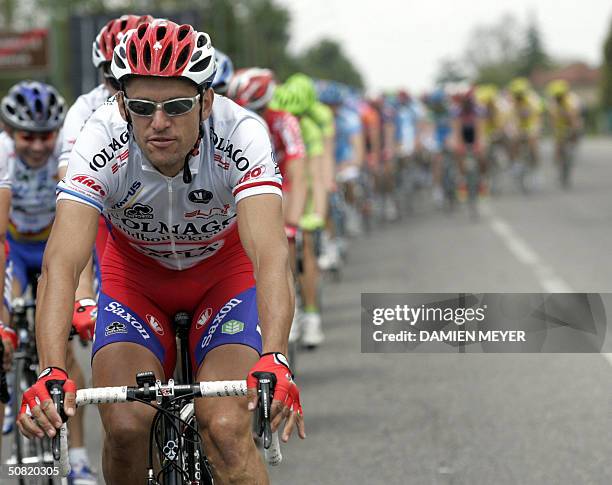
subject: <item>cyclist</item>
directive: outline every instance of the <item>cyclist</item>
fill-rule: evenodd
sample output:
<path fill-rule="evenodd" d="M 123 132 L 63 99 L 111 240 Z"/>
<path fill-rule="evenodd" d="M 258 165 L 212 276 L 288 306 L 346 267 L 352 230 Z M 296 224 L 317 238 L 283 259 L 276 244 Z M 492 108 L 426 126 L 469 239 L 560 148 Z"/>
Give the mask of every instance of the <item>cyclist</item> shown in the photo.
<path fill-rule="evenodd" d="M 483 126 L 483 114 L 482 109 L 476 101 L 474 88 L 470 87 L 455 93 L 454 97 L 456 102 L 452 125 L 452 144 L 458 162 L 459 170 L 464 179 L 459 189 L 462 198 L 469 189 L 470 200 L 474 200 L 478 193 L 484 191 L 482 183 L 482 177 L 486 172 L 486 166 L 482 154 Z M 468 160 L 475 160 L 478 166 L 472 171 L 467 165 Z M 469 176 L 476 176 L 468 180 Z"/>
<path fill-rule="evenodd" d="M 524 144 L 526 144 L 528 156 L 528 160 L 519 160 L 520 163 L 528 163 L 527 168 L 532 171 L 538 166 L 539 158 L 539 152 L 538 148 L 541 125 L 541 121 L 542 105 L 538 96 L 531 88 L 529 81 L 525 78 L 519 77 L 511 81 L 508 87 L 511 97 L 511 114 L 513 139 L 511 140 L 512 150 L 512 159 L 516 162 Z"/>
<path fill-rule="evenodd" d="M 66 107 L 63 99 L 54 87 L 38 82 L 25 81 L 13 86 L 0 105 L 0 115 L 5 123 L 6 131 L 0 135 L 0 169 L 2 174 L 0 184 L 3 194 L 11 203 L 2 205 L 4 211 L 0 217 L 9 219 L 7 238 L 10 246 L 9 263 L 6 273 L 5 298 L 10 314 L 10 303 L 13 298 L 24 293 L 28 283 L 28 274 L 41 272 L 43 253 L 55 216 L 55 188 L 59 179 L 58 161 L 62 144 L 60 131 L 66 112 Z M 70 427 L 72 451 L 69 456 L 75 470 L 69 479 L 79 479 L 84 483 L 95 483 L 95 478 L 91 472 L 83 438 L 83 419 L 72 422 Z M 82 300 L 74 306 L 81 309 L 80 332 L 84 338 L 90 338 L 93 333 L 93 318 L 90 313 L 95 307 Z M 68 367 L 78 381 L 84 383 L 82 372 L 70 347 L 67 355 Z M 8 415 L 5 431 L 10 432 L 13 419 Z"/>
<path fill-rule="evenodd" d="M 334 115 L 330 108 L 318 100 L 314 82 L 311 77 L 303 73 L 296 73 L 287 78 L 287 84 L 298 90 L 300 98 L 307 107 L 304 116 L 315 123 L 320 130 L 323 140 L 323 153 L 321 157 L 315 157 L 314 161 L 320 163 L 312 170 L 322 175 L 316 178 L 321 184 L 314 187 L 313 202 L 314 212 L 320 215 L 322 220 L 329 220 L 329 202 L 330 194 L 336 192 L 334 151 L 335 143 L 335 128 Z M 327 231 L 323 231 L 320 238 L 318 264 L 319 269 L 336 269 L 339 264 L 339 254 L 337 248 L 329 237 Z"/>
<path fill-rule="evenodd" d="M 330 107 L 334 114 L 336 130 L 335 135 L 335 146 L 336 180 L 348 203 L 346 218 L 347 233 L 354 236 L 360 232 L 360 223 L 358 213 L 356 193 L 356 187 L 365 157 L 365 142 L 362 122 L 358 112 L 346 104 L 347 92 L 346 87 L 335 81 L 323 81 L 318 84 L 317 88 L 319 100 Z"/>
<path fill-rule="evenodd" d="M 225 94 L 229 83 L 234 73 L 234 68 L 231 59 L 226 54 L 215 48 L 215 59 L 217 67 L 217 70 L 211 86 L 216 94 Z"/>
<path fill-rule="evenodd" d="M 380 182 L 380 189 L 382 200 L 384 218 L 388 221 L 392 221 L 396 219 L 399 213 L 397 200 L 394 196 L 394 192 L 396 184 L 396 155 L 395 132 L 395 109 L 386 95 L 380 95 L 374 101 L 373 105 L 378 112 L 381 120 L 381 152 L 382 168 Z"/>
<path fill-rule="evenodd" d="M 323 164 L 324 150 L 323 136 L 320 128 L 306 113 L 312 101 L 298 85 L 286 83 L 276 89 L 271 105 L 273 109 L 286 111 L 298 117 L 306 154 L 305 163 L 305 178 L 308 188 L 307 198 L 299 224 L 302 236 L 302 252 L 301 256 L 302 264 L 302 271 L 299 277 L 302 311 L 296 318 L 292 327 L 291 340 L 295 341 L 299 339 L 304 346 L 313 349 L 320 345 L 324 340 L 321 317 L 318 302 L 320 277 L 317 259 L 319 234 L 324 225 L 323 211 L 325 206 L 317 206 L 316 202 L 321 200 L 320 193 L 325 194 L 324 175 L 320 168 Z"/>
<path fill-rule="evenodd" d="M 137 371 L 152 370 L 160 380 L 171 378 L 177 354 L 171 317 L 180 310 L 193 313 L 190 341 L 191 360 L 197 381 L 246 378 L 251 391 L 248 408 L 255 409 L 256 371 L 275 372 L 277 380 L 273 406 L 273 427 L 287 418 L 281 438 L 286 441 L 296 425 L 300 436 L 305 438 L 299 395 L 285 357 L 294 297 L 282 221 L 281 180 L 271 156 L 272 149 L 265 126 L 247 111 L 209 89 L 215 72 L 214 51 L 208 34 L 168 21 L 153 21 L 128 32 L 115 49 L 111 69 L 122 86 L 116 97 L 96 111 L 79 136 L 71 155 L 67 177 L 59 185 L 56 222 L 45 253 L 37 310 L 37 336 L 42 372 L 37 383 L 26 392 L 17 425 L 27 437 L 54 436 L 62 420 L 50 402 L 45 383 L 59 380 L 66 392 L 66 415 L 74 415 L 74 384 L 63 369 L 71 301 L 77 283 L 75 275 L 85 266 L 95 239 L 99 211 L 107 212 L 112 227 L 102 263 L 102 281 L 92 361 L 93 385 L 111 386 L 131 384 Z M 267 472 L 251 438 L 251 417 L 244 399 L 197 401 L 195 410 L 216 480 L 235 483 L 267 483 Z M 106 482 L 132 484 L 143 478 L 152 412 L 148 406 L 134 404 L 99 407 L 105 431 L 103 465 Z M 246 175 L 260 169 L 262 175 L 253 182 Z M 118 158 L 128 148 L 127 159 Z"/>
<path fill-rule="evenodd" d="M 547 92 L 550 98 L 548 105 L 548 112 L 555 142 L 555 162 L 560 166 L 563 160 L 563 156 L 567 149 L 573 151 L 582 128 L 582 124 L 580 100 L 575 93 L 571 91 L 569 84 L 565 80 L 559 79 L 550 82 L 547 87 Z"/>
<path fill-rule="evenodd" d="M 497 149 L 503 149 L 506 155 L 510 156 L 510 147 L 508 141 L 508 106 L 500 96 L 498 88 L 492 84 L 484 84 L 476 87 L 475 91 L 476 99 L 482 111 L 482 155 L 490 176 L 491 188 L 492 192 L 497 190 L 497 175 L 501 168 L 499 160 L 499 154 Z"/>
<path fill-rule="evenodd" d="M 452 130 L 452 108 L 444 87 L 440 86 L 434 89 L 430 94 L 425 97 L 424 101 L 431 119 L 433 134 L 432 178 L 433 184 L 433 197 L 434 201 L 437 205 L 441 205 L 444 200 L 444 196 L 442 186 L 442 171 L 444 158 L 447 153 L 449 148 L 448 144 Z"/>

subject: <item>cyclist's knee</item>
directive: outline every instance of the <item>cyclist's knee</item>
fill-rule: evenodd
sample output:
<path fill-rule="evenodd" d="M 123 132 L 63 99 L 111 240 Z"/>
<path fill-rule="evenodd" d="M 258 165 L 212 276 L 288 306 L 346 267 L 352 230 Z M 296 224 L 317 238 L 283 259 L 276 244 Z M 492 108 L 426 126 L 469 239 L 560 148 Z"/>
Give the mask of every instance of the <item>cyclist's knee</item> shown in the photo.
<path fill-rule="evenodd" d="M 249 448 L 254 446 L 251 431 L 251 413 L 248 413 L 236 406 L 235 409 L 225 410 L 215 413 L 207 413 L 208 417 L 200 416 L 199 423 L 204 437 L 216 450 L 225 467 L 238 470 L 245 462 L 244 458 L 248 452 Z M 220 466 L 216 462 L 215 466 Z"/>
<path fill-rule="evenodd" d="M 123 407 L 122 412 L 114 412 L 102 415 L 102 419 L 106 433 L 105 438 L 114 457 L 119 457 L 126 461 L 131 461 L 135 449 L 146 449 L 142 444 L 147 443 L 151 422 L 151 413 L 137 405 L 132 405 L 132 407 L 140 408 L 134 412 L 123 405 L 113 405 Z"/>

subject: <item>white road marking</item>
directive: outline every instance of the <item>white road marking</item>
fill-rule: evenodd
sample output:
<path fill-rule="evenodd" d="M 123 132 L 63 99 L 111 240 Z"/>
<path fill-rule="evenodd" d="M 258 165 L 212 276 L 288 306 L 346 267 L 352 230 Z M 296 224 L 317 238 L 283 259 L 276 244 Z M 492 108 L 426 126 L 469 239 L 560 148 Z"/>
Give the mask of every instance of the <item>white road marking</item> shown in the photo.
<path fill-rule="evenodd" d="M 530 245 L 517 234 L 508 223 L 494 213 L 494 212 L 488 204 L 483 204 L 481 208 L 481 213 L 487 218 L 491 228 L 500 238 L 505 245 L 518 261 L 530 267 L 534 272 L 540 285 L 546 292 L 555 293 L 569 293 L 573 292 L 571 286 L 560 277 L 555 272 L 551 267 L 545 264 Z"/>

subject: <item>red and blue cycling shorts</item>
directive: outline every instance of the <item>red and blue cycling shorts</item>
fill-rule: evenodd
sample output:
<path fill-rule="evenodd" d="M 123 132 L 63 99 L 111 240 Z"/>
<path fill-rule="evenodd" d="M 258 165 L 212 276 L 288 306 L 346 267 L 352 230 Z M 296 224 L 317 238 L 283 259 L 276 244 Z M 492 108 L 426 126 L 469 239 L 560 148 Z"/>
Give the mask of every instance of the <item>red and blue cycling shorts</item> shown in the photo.
<path fill-rule="evenodd" d="M 101 348 L 117 342 L 131 342 L 148 348 L 162 364 L 166 378 L 171 377 L 176 363 L 176 344 L 173 318 L 176 313 L 184 311 L 192 315 L 192 324 L 189 333 L 190 357 L 195 374 L 202 363 L 207 353 L 218 346 L 229 344 L 241 344 L 251 347 L 261 354 L 262 342 L 256 300 L 256 293 L 252 264 L 240 244 L 228 245 L 211 259 L 188 269 L 179 271 L 165 268 L 154 261 L 141 255 L 110 237 L 107 242 L 102 265 L 102 287 L 98 303 L 98 312 L 91 360 Z"/>

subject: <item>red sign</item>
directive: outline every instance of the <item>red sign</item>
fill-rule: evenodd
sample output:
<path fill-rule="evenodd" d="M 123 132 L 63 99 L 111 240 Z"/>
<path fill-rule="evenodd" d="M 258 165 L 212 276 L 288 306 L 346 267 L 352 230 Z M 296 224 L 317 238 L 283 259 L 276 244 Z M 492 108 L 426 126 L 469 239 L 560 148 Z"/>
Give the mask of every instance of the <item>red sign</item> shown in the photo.
<path fill-rule="evenodd" d="M 49 33 L 47 29 L 36 29 L 22 32 L 0 32 L 0 71 L 27 69 L 47 69 L 49 64 L 48 59 L 48 53 Z"/>

